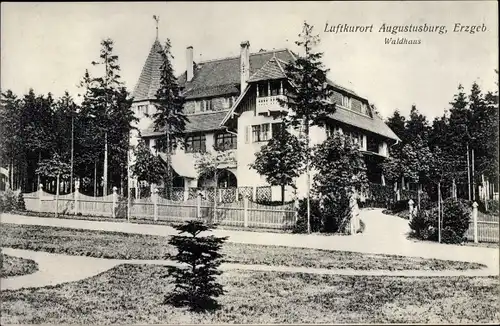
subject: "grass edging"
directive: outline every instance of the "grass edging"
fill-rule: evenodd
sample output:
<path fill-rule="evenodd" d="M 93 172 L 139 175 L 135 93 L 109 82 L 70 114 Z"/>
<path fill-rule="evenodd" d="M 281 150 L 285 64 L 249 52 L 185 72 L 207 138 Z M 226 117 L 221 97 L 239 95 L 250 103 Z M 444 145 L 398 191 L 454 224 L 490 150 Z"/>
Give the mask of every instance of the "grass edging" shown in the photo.
<path fill-rule="evenodd" d="M 4 224 L 0 231 L 1 246 L 14 248 L 99 258 L 122 259 L 140 259 L 149 260 L 168 259 L 170 255 L 175 254 L 175 248 L 168 244 L 168 237 L 115 232 L 86 230 L 44 226 Z M 265 245 L 243 244 L 228 242 L 223 246 L 224 261 L 232 263 L 272 265 L 277 266 L 302 267 L 336 269 L 379 270 L 456 270 L 479 269 L 486 266 L 474 263 L 389 255 L 372 254 L 344 251 L 333 251 L 317 249 Z"/>

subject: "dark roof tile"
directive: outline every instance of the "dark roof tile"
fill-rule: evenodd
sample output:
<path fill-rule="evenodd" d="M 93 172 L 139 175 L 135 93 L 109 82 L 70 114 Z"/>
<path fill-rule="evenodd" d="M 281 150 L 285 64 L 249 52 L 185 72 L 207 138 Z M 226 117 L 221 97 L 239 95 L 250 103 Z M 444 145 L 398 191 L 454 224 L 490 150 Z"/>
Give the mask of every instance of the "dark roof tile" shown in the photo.
<path fill-rule="evenodd" d="M 192 114 L 186 115 L 189 121 L 186 123 L 185 132 L 187 133 L 205 131 L 219 130 L 226 129 L 219 124 L 225 116 L 229 110 L 225 110 L 223 111 L 214 111 L 202 113 Z M 146 129 L 141 132 L 142 137 L 150 137 L 160 135 L 162 134 L 162 131 L 154 131 L 153 125 L 151 125 Z"/>
<path fill-rule="evenodd" d="M 151 48 L 148 56 L 144 65 L 137 84 L 135 88 L 133 93 L 134 101 L 140 101 L 147 100 L 156 99 L 156 93 L 159 88 L 160 84 L 160 70 L 162 63 L 162 58 L 159 52 L 162 50 L 162 46 L 157 39 L 153 44 Z"/>
<path fill-rule="evenodd" d="M 286 77 L 283 68 L 276 58 L 272 57 L 269 61 L 262 66 L 262 68 L 257 71 L 249 78 L 248 82 L 255 82 L 264 80 L 277 79 L 281 79 Z"/>
<path fill-rule="evenodd" d="M 397 135 L 393 132 L 391 128 L 387 126 L 383 120 L 376 114 L 373 115 L 373 118 L 368 116 L 351 111 L 337 106 L 337 107 L 334 113 L 330 115 L 331 118 L 337 121 L 372 132 L 386 137 L 395 140 L 400 140 Z"/>

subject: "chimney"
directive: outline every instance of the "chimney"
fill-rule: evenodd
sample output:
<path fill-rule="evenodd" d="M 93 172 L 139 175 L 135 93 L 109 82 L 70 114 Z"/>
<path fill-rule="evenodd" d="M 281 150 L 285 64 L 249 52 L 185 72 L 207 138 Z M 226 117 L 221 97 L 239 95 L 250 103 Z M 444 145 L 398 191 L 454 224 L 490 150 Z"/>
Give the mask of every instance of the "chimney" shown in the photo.
<path fill-rule="evenodd" d="M 193 78 L 194 71 L 193 70 L 193 48 L 192 46 L 188 46 L 186 49 L 186 65 L 187 77 L 186 81 L 190 82 Z"/>
<path fill-rule="evenodd" d="M 242 94 L 245 88 L 246 88 L 247 82 L 250 76 L 249 63 L 249 55 L 250 55 L 249 51 L 250 45 L 249 41 L 245 41 L 240 44 L 241 47 L 240 52 L 240 90 Z"/>

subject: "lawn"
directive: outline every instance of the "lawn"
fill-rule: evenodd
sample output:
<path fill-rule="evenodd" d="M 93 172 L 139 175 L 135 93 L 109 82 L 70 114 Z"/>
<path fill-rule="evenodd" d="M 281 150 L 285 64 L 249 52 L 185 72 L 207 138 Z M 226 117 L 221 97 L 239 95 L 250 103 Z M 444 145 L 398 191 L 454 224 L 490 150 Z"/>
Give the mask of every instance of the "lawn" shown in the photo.
<path fill-rule="evenodd" d="M 61 285 L 36 289 L 24 289 L 12 291 L 2 291 L 2 324 L 15 323 L 31 324 L 36 323 L 118 324 L 219 323 L 438 323 L 475 323 L 500 322 L 498 278 L 492 277 L 432 277 L 420 278 L 402 277 L 318 275 L 294 273 L 233 271 L 225 272 L 220 279 L 227 293 L 220 298 L 222 308 L 215 312 L 200 314 L 162 304 L 164 295 L 173 289 L 170 279 L 160 277 L 166 273 L 166 267 L 151 265 L 120 265 L 113 269 L 91 278 Z"/>
<path fill-rule="evenodd" d="M 111 232 L 24 225 L 2 224 L 0 231 L 1 246 L 21 249 L 95 257 L 123 259 L 164 259 L 170 254 L 175 253 L 175 249 L 167 243 L 168 237 Z M 230 243 L 226 243 L 223 248 L 225 262 L 249 264 L 260 264 L 305 267 L 369 270 L 453 270 L 476 269 L 485 267 L 481 264 L 431 259 L 416 258 L 388 255 L 379 255 L 340 251 L 331 251 L 312 249 Z"/>
<path fill-rule="evenodd" d="M 1 263 L 0 278 L 4 278 L 13 276 L 17 276 L 31 274 L 38 270 L 38 266 L 36 262 L 32 260 L 1 254 Z"/>

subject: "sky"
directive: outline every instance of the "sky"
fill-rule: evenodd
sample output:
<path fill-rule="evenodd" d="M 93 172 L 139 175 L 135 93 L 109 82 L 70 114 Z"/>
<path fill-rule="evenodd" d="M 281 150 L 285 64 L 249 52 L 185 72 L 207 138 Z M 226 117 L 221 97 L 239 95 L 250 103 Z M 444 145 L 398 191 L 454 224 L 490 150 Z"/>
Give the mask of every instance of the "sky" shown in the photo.
<path fill-rule="evenodd" d="M 413 104 L 430 118 L 441 115 L 447 109 L 460 82 L 468 91 L 475 80 L 485 90 L 496 90 L 498 62 L 498 5 L 496 1 L 449 2 L 445 1 L 398 2 L 351 1 L 345 2 L 139 2 L 87 3 L 83 2 L 53 3 L 1 3 L 1 91 L 9 89 L 20 95 L 32 88 L 38 93 L 52 93 L 58 97 L 67 91 L 76 98 L 79 91 L 77 85 L 87 68 L 92 73 L 100 73 L 90 63 L 98 59 L 101 40 L 109 37 L 115 41 L 115 52 L 119 57 L 122 78 L 129 91 L 133 90 L 156 34 L 153 15 L 160 16 L 159 37 L 162 42 L 168 37 L 171 41 L 174 58 L 174 68 L 178 74 L 185 68 L 185 48 L 193 45 L 195 61 L 206 60 L 239 55 L 239 44 L 245 40 L 250 41 L 251 53 L 264 49 L 269 50 L 287 47 L 296 51 L 295 42 L 304 22 L 311 24 L 321 40 L 317 50 L 324 53 L 323 62 L 329 70 L 328 76 L 337 83 L 353 90 L 373 103 L 384 117 L 390 116 L 396 108 L 407 116 Z M 445 25 L 448 32 L 444 34 L 419 32 L 392 34 L 378 31 L 383 24 L 390 25 Z M 341 25 L 358 26 L 373 25 L 372 32 L 339 33 L 325 32 L 325 25 L 332 26 Z M 482 31 L 473 33 L 453 31 L 456 23 L 484 27 Z M 385 44 L 385 38 L 419 40 L 421 44 Z"/>

